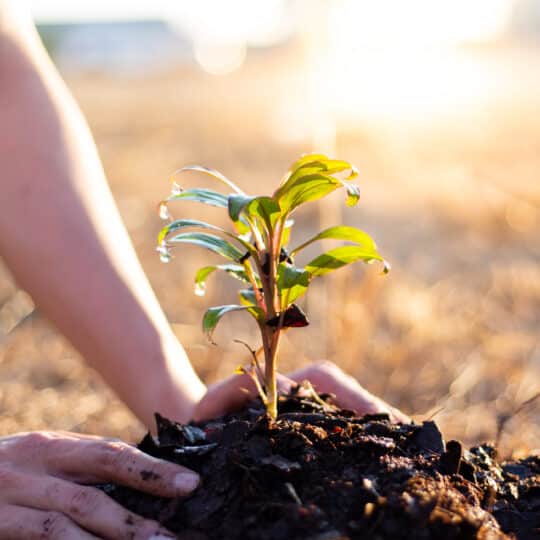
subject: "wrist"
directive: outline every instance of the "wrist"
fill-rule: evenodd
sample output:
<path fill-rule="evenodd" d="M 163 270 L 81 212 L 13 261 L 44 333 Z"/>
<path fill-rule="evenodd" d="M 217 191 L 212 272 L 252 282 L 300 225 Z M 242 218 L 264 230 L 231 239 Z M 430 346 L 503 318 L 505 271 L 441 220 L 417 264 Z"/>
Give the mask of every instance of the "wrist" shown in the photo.
<path fill-rule="evenodd" d="M 153 414 L 157 412 L 173 420 L 184 423 L 190 421 L 197 405 L 206 393 L 206 387 L 197 375 L 192 366 L 183 347 L 172 333 L 162 338 L 162 355 L 155 363 L 148 377 L 147 392 L 148 414 L 151 418 L 151 426 L 153 429 L 154 421 Z"/>

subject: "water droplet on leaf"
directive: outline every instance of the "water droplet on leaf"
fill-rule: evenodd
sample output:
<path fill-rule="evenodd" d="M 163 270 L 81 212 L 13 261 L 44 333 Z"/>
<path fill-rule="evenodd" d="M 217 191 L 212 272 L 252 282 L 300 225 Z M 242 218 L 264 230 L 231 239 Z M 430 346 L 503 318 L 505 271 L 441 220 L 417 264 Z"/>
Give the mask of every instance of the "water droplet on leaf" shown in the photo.
<path fill-rule="evenodd" d="M 183 190 L 180 185 L 177 182 L 173 182 L 171 190 L 171 196 L 179 195 Z"/>
<path fill-rule="evenodd" d="M 170 219 L 170 214 L 167 205 L 168 204 L 164 201 L 160 203 L 159 208 L 159 217 L 164 220 Z"/>
<path fill-rule="evenodd" d="M 164 244 L 166 243 L 163 243 L 155 249 L 158 251 L 161 262 L 168 263 L 172 258 L 172 254 L 171 256 L 170 249 Z"/>
<path fill-rule="evenodd" d="M 205 283 L 196 283 L 194 290 L 195 295 L 196 295 L 201 297 L 205 295 L 206 291 L 206 287 Z"/>

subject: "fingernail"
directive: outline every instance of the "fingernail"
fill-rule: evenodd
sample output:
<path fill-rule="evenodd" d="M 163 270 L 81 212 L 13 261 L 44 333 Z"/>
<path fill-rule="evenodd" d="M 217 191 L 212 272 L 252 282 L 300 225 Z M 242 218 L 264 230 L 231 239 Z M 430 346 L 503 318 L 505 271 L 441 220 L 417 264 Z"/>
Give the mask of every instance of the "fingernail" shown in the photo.
<path fill-rule="evenodd" d="M 180 494 L 186 494 L 191 492 L 195 490 L 200 483 L 200 479 L 198 475 L 193 473 L 180 473 L 176 475 L 174 483 L 176 488 Z"/>
<path fill-rule="evenodd" d="M 169 540 L 174 539 L 174 536 L 159 534 L 155 535 L 153 535 L 148 539 L 151 540 Z"/>

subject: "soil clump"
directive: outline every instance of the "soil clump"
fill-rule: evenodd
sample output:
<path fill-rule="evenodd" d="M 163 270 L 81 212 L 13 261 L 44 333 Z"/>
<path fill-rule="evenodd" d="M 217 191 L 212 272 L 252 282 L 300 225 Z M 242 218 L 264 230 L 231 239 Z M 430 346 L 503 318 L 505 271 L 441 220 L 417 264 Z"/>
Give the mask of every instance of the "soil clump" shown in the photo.
<path fill-rule="evenodd" d="M 190 498 L 172 500 L 157 498 L 124 487 L 109 485 L 103 488 L 121 504 L 140 515 L 158 520 L 184 540 L 247 540 L 468 539 L 506 539 L 532 540 L 540 538 L 540 457 L 534 456 L 517 461 L 498 463 L 494 447 L 484 445 L 465 450 L 458 441 L 445 442 L 436 424 L 430 421 L 422 424 L 392 424 L 385 414 L 356 417 L 353 413 L 331 405 L 331 396 L 321 396 L 328 405 L 293 394 L 280 398 L 278 420 L 273 422 L 266 416 L 261 401 L 255 401 L 243 411 L 200 424 L 180 425 L 157 415 L 158 437 L 147 435 L 139 445 L 140 449 L 154 456 L 181 464 L 200 473 L 203 482 Z"/>

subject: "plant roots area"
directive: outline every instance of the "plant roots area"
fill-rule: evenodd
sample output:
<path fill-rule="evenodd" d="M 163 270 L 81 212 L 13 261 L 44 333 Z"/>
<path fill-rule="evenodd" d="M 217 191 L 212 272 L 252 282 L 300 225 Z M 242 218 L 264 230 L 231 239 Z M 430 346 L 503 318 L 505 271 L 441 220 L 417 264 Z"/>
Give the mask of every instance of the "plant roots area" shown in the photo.
<path fill-rule="evenodd" d="M 199 424 L 181 425 L 157 416 L 158 438 L 147 435 L 139 445 L 140 449 L 154 456 L 172 461 L 198 471 L 202 478 L 201 487 L 188 499 L 169 500 L 153 497 L 119 486 L 108 485 L 103 488 L 124 506 L 141 515 L 158 520 L 183 540 L 246 540 L 463 539 L 492 539 L 515 538 L 524 540 L 540 538 L 540 457 L 531 457 L 517 461 L 498 463 L 494 447 L 484 445 L 465 450 L 458 441 L 444 441 L 435 423 L 430 421 L 420 424 L 391 424 L 386 415 L 354 416 L 351 412 L 295 395 L 280 398 L 278 419 L 274 423 L 266 416 L 261 403 L 256 401 L 242 412 Z M 321 396 L 330 403 L 330 396 Z"/>

